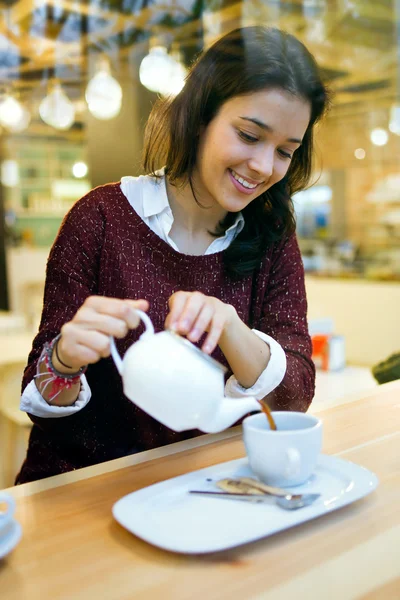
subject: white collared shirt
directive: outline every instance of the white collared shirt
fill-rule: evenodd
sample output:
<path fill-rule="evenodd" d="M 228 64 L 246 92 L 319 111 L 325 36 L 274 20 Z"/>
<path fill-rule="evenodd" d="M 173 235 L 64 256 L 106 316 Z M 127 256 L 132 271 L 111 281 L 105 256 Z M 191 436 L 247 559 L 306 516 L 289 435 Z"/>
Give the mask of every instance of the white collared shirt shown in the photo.
<path fill-rule="evenodd" d="M 128 176 L 121 179 L 121 189 L 134 210 L 149 227 L 156 234 L 178 252 L 180 251 L 176 244 L 169 236 L 174 220 L 167 196 L 165 177 L 157 179 L 147 176 L 136 177 Z M 225 395 L 229 397 L 236 397 L 253 396 L 257 399 L 261 399 L 271 392 L 281 383 L 286 371 L 286 355 L 279 343 L 269 336 L 253 328 L 254 333 L 268 344 L 270 349 L 270 359 L 268 365 L 251 388 L 243 388 L 238 382 L 234 375 L 229 378 L 225 387 Z M 79 411 L 90 401 L 91 391 L 85 376 L 81 377 L 82 382 L 81 391 L 76 402 L 72 406 L 62 407 L 50 405 L 44 400 L 38 391 L 34 379 L 29 383 L 22 395 L 20 405 L 21 410 L 39 417 L 52 418 L 67 416 Z M 211 254 L 224 250 L 229 246 L 242 229 L 244 225 L 244 216 L 239 212 L 234 223 L 228 229 L 224 235 L 212 241 L 204 254 Z"/>
<path fill-rule="evenodd" d="M 167 193 L 165 176 L 161 179 L 157 179 L 147 176 L 133 177 L 131 176 L 121 177 L 121 189 L 135 211 L 150 228 L 155 233 L 175 250 L 180 252 L 179 248 L 169 235 L 171 231 L 174 219 L 169 203 Z M 218 238 L 214 239 L 205 252 L 205 255 L 212 254 L 226 249 L 243 228 L 244 224 L 244 218 L 242 214 L 238 213 L 234 223 L 228 228 L 223 236 Z M 157 173 L 163 174 L 163 169 Z"/>

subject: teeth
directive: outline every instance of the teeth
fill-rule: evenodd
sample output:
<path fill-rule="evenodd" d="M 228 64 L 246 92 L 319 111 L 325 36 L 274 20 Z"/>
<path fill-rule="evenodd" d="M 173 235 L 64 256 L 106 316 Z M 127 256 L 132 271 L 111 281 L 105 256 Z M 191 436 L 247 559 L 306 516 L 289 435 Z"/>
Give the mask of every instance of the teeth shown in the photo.
<path fill-rule="evenodd" d="M 247 181 L 238 175 L 235 171 L 231 170 L 231 172 L 234 178 L 238 181 L 245 187 L 249 189 L 253 189 L 258 186 L 256 185 L 258 184 L 251 184 Z"/>

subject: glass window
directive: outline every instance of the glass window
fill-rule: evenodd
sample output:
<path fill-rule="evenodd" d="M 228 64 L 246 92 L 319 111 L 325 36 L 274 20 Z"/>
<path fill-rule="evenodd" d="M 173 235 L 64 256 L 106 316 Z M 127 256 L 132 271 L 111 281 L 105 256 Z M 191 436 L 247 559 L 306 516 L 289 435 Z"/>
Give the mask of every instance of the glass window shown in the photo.
<path fill-rule="evenodd" d="M 393 0 L 246 0 L 239 2 L 224 0 L 178 0 L 165 3 L 155 0 L 87 0 L 79 2 L 43 2 L 17 0 L 0 3 L 0 93 L 1 161 L 12 161 L 19 177 L 2 178 L 4 210 L 15 213 L 14 226 L 22 234 L 37 219 L 59 221 L 80 193 L 93 186 L 120 179 L 125 174 L 139 174 L 144 124 L 158 94 L 176 94 L 183 87 L 185 73 L 198 53 L 224 33 L 240 25 L 262 24 L 281 27 L 299 37 L 315 56 L 334 94 L 333 108 L 317 134 L 318 157 L 314 187 L 295 198 L 298 233 L 307 270 L 324 275 L 400 279 L 400 191 L 399 180 L 400 131 L 399 30 L 399 1 Z"/>

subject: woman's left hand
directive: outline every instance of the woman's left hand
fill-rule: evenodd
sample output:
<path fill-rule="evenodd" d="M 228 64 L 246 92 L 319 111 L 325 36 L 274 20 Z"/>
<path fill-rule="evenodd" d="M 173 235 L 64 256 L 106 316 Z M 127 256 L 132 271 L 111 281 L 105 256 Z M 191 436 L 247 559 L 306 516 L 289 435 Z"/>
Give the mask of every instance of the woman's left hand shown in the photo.
<path fill-rule="evenodd" d="M 209 332 L 202 346 L 202 350 L 207 354 L 211 354 L 217 345 L 221 336 L 231 324 L 234 319 L 238 317 L 236 310 L 232 305 L 226 304 L 214 297 L 209 297 L 199 292 L 190 292 L 178 291 L 169 298 L 169 305 L 170 311 L 166 319 L 165 327 L 174 330 L 178 333 L 185 336 L 192 342 L 197 342 L 205 332 Z"/>

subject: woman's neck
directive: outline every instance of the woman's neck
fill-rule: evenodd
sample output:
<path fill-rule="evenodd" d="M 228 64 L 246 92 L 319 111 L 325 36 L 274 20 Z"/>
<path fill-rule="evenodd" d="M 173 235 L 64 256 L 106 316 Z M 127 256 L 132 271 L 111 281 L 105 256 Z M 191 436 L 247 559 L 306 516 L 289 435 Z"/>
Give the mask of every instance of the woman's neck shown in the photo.
<path fill-rule="evenodd" d="M 202 191 L 198 190 L 195 198 L 189 182 L 182 186 L 171 185 L 166 179 L 166 187 L 168 199 L 174 219 L 174 224 L 177 228 L 186 230 L 189 235 L 198 236 L 210 231 L 215 232 L 219 222 L 226 216 L 226 212 L 215 200 L 210 197 L 206 198 Z"/>

